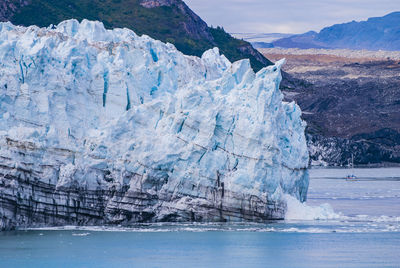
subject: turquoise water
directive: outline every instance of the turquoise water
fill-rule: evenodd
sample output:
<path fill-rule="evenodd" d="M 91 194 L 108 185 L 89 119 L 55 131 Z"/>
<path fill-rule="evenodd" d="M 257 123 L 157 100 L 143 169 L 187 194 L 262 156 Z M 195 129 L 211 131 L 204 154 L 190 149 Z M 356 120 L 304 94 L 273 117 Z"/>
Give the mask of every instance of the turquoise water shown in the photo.
<path fill-rule="evenodd" d="M 28 267 L 386 267 L 398 267 L 400 260 L 399 251 L 400 237 L 399 233 L 327 233 L 317 234 L 311 233 L 247 232 L 226 232 L 220 231 L 204 232 L 92 232 L 85 236 L 76 236 L 88 232 L 76 231 L 29 231 L 4 234 L 0 236 L 0 267 Z"/>
<path fill-rule="evenodd" d="M 400 180 L 396 174 L 400 174 L 400 169 L 394 171 L 394 175 L 388 175 L 385 169 L 367 171 L 368 176 L 359 177 L 359 180 L 350 182 L 344 179 L 339 170 L 313 171 L 310 186 L 308 205 L 319 208 L 322 203 L 328 203 L 336 212 L 321 213 L 321 219 L 306 220 L 315 209 L 300 211 L 296 219 L 262 224 L 170 224 L 140 225 L 129 228 L 88 227 L 80 228 L 69 226 L 61 228 L 26 230 L 0 233 L 0 267 L 400 267 Z"/>

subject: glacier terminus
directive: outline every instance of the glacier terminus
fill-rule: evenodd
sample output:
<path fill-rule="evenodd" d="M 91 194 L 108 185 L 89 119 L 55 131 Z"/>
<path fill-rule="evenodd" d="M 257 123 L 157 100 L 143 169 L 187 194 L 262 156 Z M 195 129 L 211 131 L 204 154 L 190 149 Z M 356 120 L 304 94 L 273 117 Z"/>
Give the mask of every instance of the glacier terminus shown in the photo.
<path fill-rule="evenodd" d="M 127 225 L 144 222 L 188 222 L 263 221 L 283 218 L 286 210 L 285 195 L 289 194 L 301 202 L 306 200 L 308 185 L 308 154 L 300 108 L 294 103 L 282 102 L 283 96 L 279 89 L 281 61 L 254 74 L 247 59 L 232 63 L 215 48 L 204 53 L 201 58 L 183 55 L 173 45 L 137 35 L 129 29 L 106 30 L 101 22 L 69 20 L 47 28 L 13 26 L 10 22 L 0 24 L 0 229 L 68 225 Z"/>

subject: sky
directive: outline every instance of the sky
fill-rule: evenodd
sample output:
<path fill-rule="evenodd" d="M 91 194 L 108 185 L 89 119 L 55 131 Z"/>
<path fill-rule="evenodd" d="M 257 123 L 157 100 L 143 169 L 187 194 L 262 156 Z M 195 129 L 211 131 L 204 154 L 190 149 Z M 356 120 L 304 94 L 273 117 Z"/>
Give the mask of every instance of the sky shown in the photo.
<path fill-rule="evenodd" d="M 324 27 L 339 23 L 364 20 L 370 17 L 377 17 L 385 15 L 394 11 L 400 11 L 400 0 L 184 0 L 189 7 L 211 26 L 223 26 L 226 31 L 232 33 L 303 33 L 311 30 L 318 31 Z"/>

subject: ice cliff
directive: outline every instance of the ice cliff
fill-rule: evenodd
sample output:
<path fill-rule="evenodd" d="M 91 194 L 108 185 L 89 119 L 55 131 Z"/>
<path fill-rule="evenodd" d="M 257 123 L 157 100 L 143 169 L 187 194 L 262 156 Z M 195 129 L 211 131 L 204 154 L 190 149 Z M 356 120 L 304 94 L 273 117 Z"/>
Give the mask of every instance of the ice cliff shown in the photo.
<path fill-rule="evenodd" d="M 0 229 L 30 226 L 73 224 L 84 225 L 119 224 L 126 225 L 138 222 L 183 221 L 259 221 L 282 218 L 287 208 L 283 196 L 289 194 L 302 201 L 306 198 L 308 183 L 308 155 L 304 133 L 305 123 L 300 119 L 301 111 L 295 103 L 285 103 L 279 90 L 281 61 L 256 73 L 251 69 L 248 59 L 230 63 L 216 48 L 205 52 L 201 58 L 182 55 L 175 47 L 125 29 L 106 30 L 101 22 L 69 20 L 48 28 L 14 26 L 10 23 L 0 23 Z"/>

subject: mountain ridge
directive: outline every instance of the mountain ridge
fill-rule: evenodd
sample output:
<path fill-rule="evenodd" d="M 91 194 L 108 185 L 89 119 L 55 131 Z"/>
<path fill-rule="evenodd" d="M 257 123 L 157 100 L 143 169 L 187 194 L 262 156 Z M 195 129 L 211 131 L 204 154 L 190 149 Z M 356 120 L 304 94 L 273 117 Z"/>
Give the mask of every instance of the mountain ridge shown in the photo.
<path fill-rule="evenodd" d="M 371 50 L 387 50 L 391 51 L 396 50 L 400 50 L 400 12 L 393 12 L 381 17 L 373 17 L 369 18 L 365 21 L 353 21 L 345 23 L 337 24 L 323 28 L 319 33 L 311 31 L 306 33 L 280 39 L 273 42 L 274 47 L 291 48 L 300 48 L 304 49 L 313 48 L 338 49 L 351 49 L 358 50 L 362 49 Z"/>

